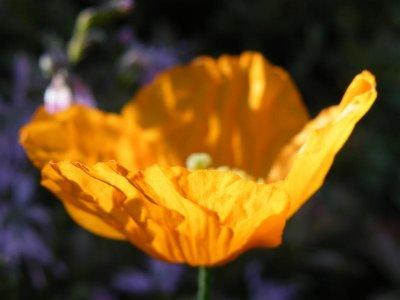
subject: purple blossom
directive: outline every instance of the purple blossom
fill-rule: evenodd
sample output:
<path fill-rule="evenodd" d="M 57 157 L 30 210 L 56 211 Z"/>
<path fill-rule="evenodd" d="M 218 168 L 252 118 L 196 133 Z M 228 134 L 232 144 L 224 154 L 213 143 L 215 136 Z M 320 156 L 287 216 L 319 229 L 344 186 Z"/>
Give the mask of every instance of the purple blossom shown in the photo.
<path fill-rule="evenodd" d="M 14 81 L 13 102 L 15 105 L 20 107 L 24 104 L 29 84 L 29 80 L 31 69 L 27 56 L 24 55 L 20 55 L 14 58 L 14 64 L 13 73 Z"/>
<path fill-rule="evenodd" d="M 0 258 L 5 262 L 7 266 L 16 269 L 23 265 L 27 266 L 28 272 L 34 285 L 39 288 L 43 286 L 46 282 L 43 269 L 45 267 L 51 267 L 54 262 L 54 258 L 43 236 L 47 236 L 51 232 L 49 212 L 45 207 L 33 201 L 36 186 L 32 177 L 18 170 L 14 170 L 14 177 L 6 187 L 1 181 L 3 192 L 0 192 Z"/>
<path fill-rule="evenodd" d="M 269 280 L 264 280 L 262 277 L 262 265 L 256 261 L 252 261 L 246 266 L 245 273 L 245 278 L 248 288 L 250 292 L 250 300 L 261 300 L 265 299 L 274 300 L 286 300 L 293 299 L 296 291 L 296 287 L 292 284 L 285 284 L 281 282 Z"/>
<path fill-rule="evenodd" d="M 0 162 L 0 259 L 5 262 L 7 268 L 18 269 L 24 264 L 34 286 L 40 288 L 46 284 L 45 267 L 51 267 L 54 262 L 54 258 L 43 236 L 49 235 L 51 226 L 49 213 L 45 207 L 33 200 L 36 188 L 35 179 L 27 170 L 27 160 L 18 141 L 18 130 L 33 110 L 26 97 L 30 86 L 30 65 L 26 56 L 20 55 L 14 60 L 14 93 L 9 103 L 3 103 L 0 115 L 5 122 L 0 135 L 0 154 L 2 158 Z"/>
<path fill-rule="evenodd" d="M 156 292 L 160 292 L 167 295 L 173 294 L 176 290 L 184 272 L 184 268 L 182 265 L 170 264 L 152 259 L 148 259 L 148 268 L 146 271 L 142 271 L 130 268 L 120 272 L 115 275 L 112 281 L 113 288 L 120 292 L 132 294 L 148 294 Z"/>
<path fill-rule="evenodd" d="M 23 265 L 26 266 L 32 282 L 36 287 L 40 288 L 44 286 L 46 282 L 43 269 L 46 267 L 51 267 L 55 261 L 52 253 L 43 237 L 49 233 L 49 215 L 47 210 L 42 206 L 31 201 L 32 193 L 28 200 L 27 195 L 25 190 L 22 198 L 18 198 L 18 195 L 13 197 L 7 203 L 3 198 L 0 207 L 0 259 L 4 261 L 8 267 L 16 269 Z M 14 195 L 19 194 L 14 191 Z"/>
<path fill-rule="evenodd" d="M 110 3 L 114 6 L 114 7 L 122 13 L 127 13 L 131 11 L 134 7 L 135 5 L 135 1 L 131 0 L 115 0 Z"/>
<path fill-rule="evenodd" d="M 120 64 L 123 69 L 128 68 L 134 67 L 138 67 L 141 73 L 141 75 L 139 79 L 140 83 L 145 84 L 149 82 L 160 72 L 179 63 L 178 55 L 175 50 L 165 47 L 148 46 L 144 44 L 137 42 L 133 42 L 131 47 L 124 54 L 121 59 Z"/>
<path fill-rule="evenodd" d="M 10 158 L 12 151 L 10 145 L 9 147 L 9 142 L 8 138 L 4 135 L 0 135 L 0 154 L 3 159 L 0 160 L 0 195 L 5 192 L 5 191 L 8 187 L 10 185 L 11 181 L 14 176 L 12 171 Z"/>
<path fill-rule="evenodd" d="M 123 45 L 128 45 L 132 43 L 134 41 L 135 37 L 133 30 L 129 27 L 122 27 L 117 33 L 116 38 L 117 42 Z"/>
<path fill-rule="evenodd" d="M 124 293 L 142 294 L 146 294 L 151 292 L 155 287 L 154 279 L 145 272 L 135 270 L 131 269 L 127 269 L 118 273 L 112 280 L 112 286 L 117 290 Z"/>
<path fill-rule="evenodd" d="M 170 294 L 174 293 L 181 278 L 183 274 L 184 269 L 182 265 L 174 264 L 170 264 L 160 261 L 161 260 L 150 259 L 150 268 L 153 279 L 158 287 L 162 292 L 166 294 Z"/>
<path fill-rule="evenodd" d="M 26 224 L 16 224 L 11 222 L 0 228 L 0 234 L 2 238 L 0 242 L 0 252 L 5 260 L 7 262 L 12 265 L 18 265 L 23 262 L 32 263 L 34 262 L 40 265 L 48 265 L 52 260 L 52 254 L 40 236 L 33 228 Z"/>
<path fill-rule="evenodd" d="M 26 162 L 25 154 L 18 142 L 18 131 L 20 127 L 25 121 L 28 115 L 32 113 L 33 109 L 27 102 L 26 97 L 29 87 L 29 83 L 30 65 L 27 57 L 23 55 L 18 55 L 14 60 L 14 66 L 13 70 L 14 78 L 14 92 L 12 96 L 12 101 L 8 103 L 1 103 L 0 117 L 4 122 L 4 126 L 0 135 L 0 154 L 2 158 L 0 161 L 0 198 L 7 191 L 9 190 L 10 186 L 15 179 L 17 174 L 17 170 L 21 169 Z M 23 113 L 21 113 L 21 107 L 24 107 Z"/>
<path fill-rule="evenodd" d="M 97 103 L 95 98 L 91 90 L 79 77 L 75 76 L 72 80 L 72 85 L 71 83 L 72 89 L 73 99 L 75 103 L 76 103 L 90 107 L 96 107 Z"/>
<path fill-rule="evenodd" d="M 112 300 L 116 299 L 112 293 L 106 289 L 101 287 L 96 287 L 92 290 L 90 298 L 92 300 Z"/>

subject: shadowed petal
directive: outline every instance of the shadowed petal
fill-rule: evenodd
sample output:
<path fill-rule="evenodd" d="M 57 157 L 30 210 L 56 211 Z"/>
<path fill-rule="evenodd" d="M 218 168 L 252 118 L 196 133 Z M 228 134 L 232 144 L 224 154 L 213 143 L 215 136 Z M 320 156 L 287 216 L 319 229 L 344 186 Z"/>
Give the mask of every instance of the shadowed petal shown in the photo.
<path fill-rule="evenodd" d="M 100 236 L 117 239 L 125 239 L 124 235 L 117 230 L 115 225 L 102 215 L 101 217 L 101 210 L 94 205 L 97 203 L 92 200 L 82 201 L 78 200 L 85 197 L 77 184 L 73 184 L 72 182 L 65 181 L 64 176 L 67 176 L 61 173 L 64 164 L 60 164 L 60 166 L 56 166 L 55 164 L 48 164 L 42 171 L 42 185 L 46 187 L 61 199 L 66 209 L 74 221 L 84 228 Z M 104 188 L 101 188 L 98 192 L 105 193 Z M 103 195 L 106 197 L 109 195 L 105 194 Z"/>
<path fill-rule="evenodd" d="M 42 168 L 46 163 L 52 160 L 58 161 L 66 159 L 78 161 L 90 164 L 103 160 L 118 159 L 124 164 L 124 157 L 128 156 L 129 148 L 123 147 L 125 128 L 121 119 L 118 115 L 102 112 L 96 109 L 83 106 L 76 105 L 64 111 L 54 114 L 49 114 L 42 108 L 38 109 L 32 120 L 20 130 L 20 141 L 32 161 L 38 168 Z"/>
<path fill-rule="evenodd" d="M 117 169 L 124 170 L 122 167 L 113 162 L 95 164 L 92 169 L 76 162 L 74 163 L 62 161 L 58 163 L 50 163 L 45 166 L 42 171 L 42 184 L 56 195 L 64 204 L 74 220 L 81 226 L 95 234 L 105 237 L 117 239 L 127 239 L 144 251 L 158 258 L 165 259 L 164 256 L 156 254 L 149 245 L 151 240 L 142 229 L 143 218 L 146 218 L 146 214 L 160 214 L 159 209 L 138 204 L 134 207 L 134 211 L 125 208 L 125 201 L 128 197 L 134 199 L 143 200 L 135 189 L 127 182 L 126 178 L 118 174 Z M 172 223 L 177 219 L 166 211 L 164 217 L 160 222 L 167 220 Z M 160 227 L 167 224 L 150 224 L 151 229 Z M 109 178 L 109 182 L 103 181 L 102 178 Z"/>
<path fill-rule="evenodd" d="M 141 171 L 130 172 L 113 162 L 101 163 L 88 167 L 78 163 L 60 162 L 48 164 L 43 171 L 43 184 L 57 195 L 68 206 L 73 206 L 76 210 L 73 216 L 78 223 L 92 232 L 104 236 L 118 238 L 118 234 L 152 256 L 171 262 L 183 262 L 193 265 L 211 265 L 220 264 L 230 260 L 249 248 L 256 247 L 273 247 L 280 243 L 289 203 L 287 196 L 278 185 L 258 184 L 250 180 L 243 179 L 233 173 L 213 170 L 195 171 L 191 172 L 181 167 L 167 167 L 153 166 Z M 90 214 L 91 218 L 86 218 L 86 214 Z"/>

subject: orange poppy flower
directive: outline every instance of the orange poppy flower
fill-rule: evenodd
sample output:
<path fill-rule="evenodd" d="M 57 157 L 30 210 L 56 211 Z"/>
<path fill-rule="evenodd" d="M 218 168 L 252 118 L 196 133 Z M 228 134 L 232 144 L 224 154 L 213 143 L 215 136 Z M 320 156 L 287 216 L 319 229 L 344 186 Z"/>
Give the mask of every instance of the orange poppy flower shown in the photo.
<path fill-rule="evenodd" d="M 280 244 L 285 223 L 322 184 L 336 154 L 348 138 L 355 125 L 370 108 L 377 95 L 374 76 L 366 71 L 356 76 L 348 88 L 340 104 L 323 110 L 316 118 L 310 119 L 299 94 L 289 75 L 282 69 L 269 63 L 261 54 L 248 52 L 238 56 L 223 56 L 217 59 L 201 57 L 186 65 L 176 67 L 161 74 L 150 84 L 142 88 L 131 102 L 124 107 L 121 114 L 106 113 L 93 108 L 75 106 L 56 114 L 49 114 L 41 107 L 28 125 L 22 128 L 20 139 L 29 157 L 38 168 L 42 169 L 42 184 L 60 198 L 72 218 L 85 229 L 104 237 L 127 240 L 150 255 L 173 263 L 187 263 L 194 266 L 210 266 L 227 262 L 246 250 L 255 247 L 273 247 Z M 191 153 L 208 152 L 213 162 L 209 169 L 202 170 L 189 170 L 184 166 Z M 236 174 L 235 169 L 247 174 L 244 178 Z"/>

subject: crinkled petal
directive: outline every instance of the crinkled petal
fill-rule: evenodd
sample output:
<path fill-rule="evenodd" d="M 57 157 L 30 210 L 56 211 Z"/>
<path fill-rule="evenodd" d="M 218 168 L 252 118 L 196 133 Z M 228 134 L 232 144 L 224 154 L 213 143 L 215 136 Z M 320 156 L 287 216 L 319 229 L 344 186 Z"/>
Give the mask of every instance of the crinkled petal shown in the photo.
<path fill-rule="evenodd" d="M 318 116 L 308 123 L 300 133 L 295 136 L 289 144 L 285 146 L 277 158 L 272 168 L 267 181 L 271 182 L 284 179 L 286 188 L 290 196 L 291 202 L 289 217 L 295 213 L 304 203 L 314 193 L 321 187 L 325 177 L 331 166 L 335 156 L 349 137 L 357 122 L 363 117 L 373 104 L 377 96 L 375 79 L 373 75 L 367 71 L 365 71 L 356 76 L 348 88 L 340 104 L 323 110 Z"/>
<path fill-rule="evenodd" d="M 177 67 L 163 73 L 150 84 L 142 89 L 124 109 L 123 114 L 132 131 L 138 131 L 144 144 L 148 145 L 146 152 L 151 151 L 155 163 L 182 166 L 189 155 L 198 152 L 207 152 L 212 156 L 215 166 L 228 166 L 244 170 L 255 177 L 265 177 L 273 159 L 279 151 L 308 121 L 308 115 L 297 90 L 289 75 L 282 69 L 271 64 L 259 53 L 247 52 L 239 56 L 222 56 L 218 59 L 202 57 L 187 65 Z"/>
<path fill-rule="evenodd" d="M 234 247 L 238 247 L 237 244 L 246 244 L 246 247 L 253 247 L 257 246 L 270 247 L 276 246 L 280 244 L 285 221 L 289 206 L 288 196 L 281 187 L 281 183 L 270 184 L 270 185 L 256 183 L 252 180 L 242 178 L 234 173 L 209 170 L 202 170 L 191 173 L 186 179 L 187 181 L 183 190 L 187 198 L 217 214 L 220 223 L 234 229 L 234 236 L 232 240 Z"/>
<path fill-rule="evenodd" d="M 258 184 L 250 180 L 243 179 L 232 173 L 213 170 L 195 171 L 191 172 L 181 167 L 162 167 L 155 165 L 144 170 L 131 172 L 114 162 L 98 163 L 90 167 L 79 163 L 67 162 L 49 163 L 43 170 L 43 184 L 59 197 L 68 208 L 76 222 L 95 234 L 111 237 L 123 237 L 150 255 L 171 262 L 180 263 L 184 262 L 194 266 L 219 264 L 229 261 L 247 249 L 254 247 L 272 247 L 280 244 L 289 206 L 289 198 L 278 184 L 270 185 Z"/>
<path fill-rule="evenodd" d="M 120 240 L 125 240 L 126 238 L 122 233 L 116 230 L 113 226 L 108 224 L 99 217 L 94 214 L 86 212 L 85 210 L 79 207 L 75 206 L 67 201 L 63 203 L 65 208 L 73 220 L 82 227 L 87 230 L 93 233 L 102 237 Z"/>
<path fill-rule="evenodd" d="M 72 165 L 61 162 L 58 165 L 51 163 L 45 166 L 42 171 L 42 185 L 46 187 L 62 200 L 66 209 L 74 221 L 84 228 L 100 236 L 117 239 L 125 239 L 124 235 L 119 231 L 118 226 L 111 218 L 105 215 L 98 203 L 98 199 L 94 200 L 92 196 L 88 194 L 84 194 L 79 185 L 83 185 L 86 183 L 74 178 L 85 174 L 79 174 L 76 165 Z M 107 200 L 107 197 L 112 196 L 108 188 L 108 194 L 102 185 L 94 186 L 91 184 L 85 189 L 92 189 L 94 192 L 98 187 L 98 193 L 101 193 L 101 197 Z M 71 168 L 73 173 L 71 176 Z M 64 180 L 68 178 L 71 180 Z M 79 199 L 85 199 L 84 201 Z"/>
<path fill-rule="evenodd" d="M 63 202 L 71 216 L 79 225 L 93 233 L 104 237 L 128 240 L 147 253 L 157 258 L 166 259 L 163 255 L 154 251 L 151 246 L 152 241 L 151 236 L 144 232 L 143 227 L 155 231 L 163 227 L 167 232 L 170 222 L 174 228 L 179 221 L 179 217 L 168 211 L 145 201 L 143 197 L 127 180 L 124 176 L 118 173 L 128 174 L 126 170 L 115 162 L 99 163 L 89 167 L 77 162 L 62 161 L 57 163 L 50 162 L 42 169 L 42 184 L 51 191 Z M 159 215 L 163 217 L 156 217 L 158 224 L 153 224 L 148 215 Z"/>

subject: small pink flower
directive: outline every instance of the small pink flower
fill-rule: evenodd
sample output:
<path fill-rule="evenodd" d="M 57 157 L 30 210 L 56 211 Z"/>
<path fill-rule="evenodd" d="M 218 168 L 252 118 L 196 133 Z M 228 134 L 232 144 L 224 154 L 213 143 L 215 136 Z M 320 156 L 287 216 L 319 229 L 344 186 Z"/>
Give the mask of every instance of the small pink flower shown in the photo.
<path fill-rule="evenodd" d="M 57 72 L 53 77 L 49 85 L 46 89 L 44 95 L 44 105 L 45 109 L 48 113 L 53 114 L 64 110 L 71 106 L 73 100 L 73 96 L 71 90 L 66 81 L 66 76 L 64 72 Z"/>

